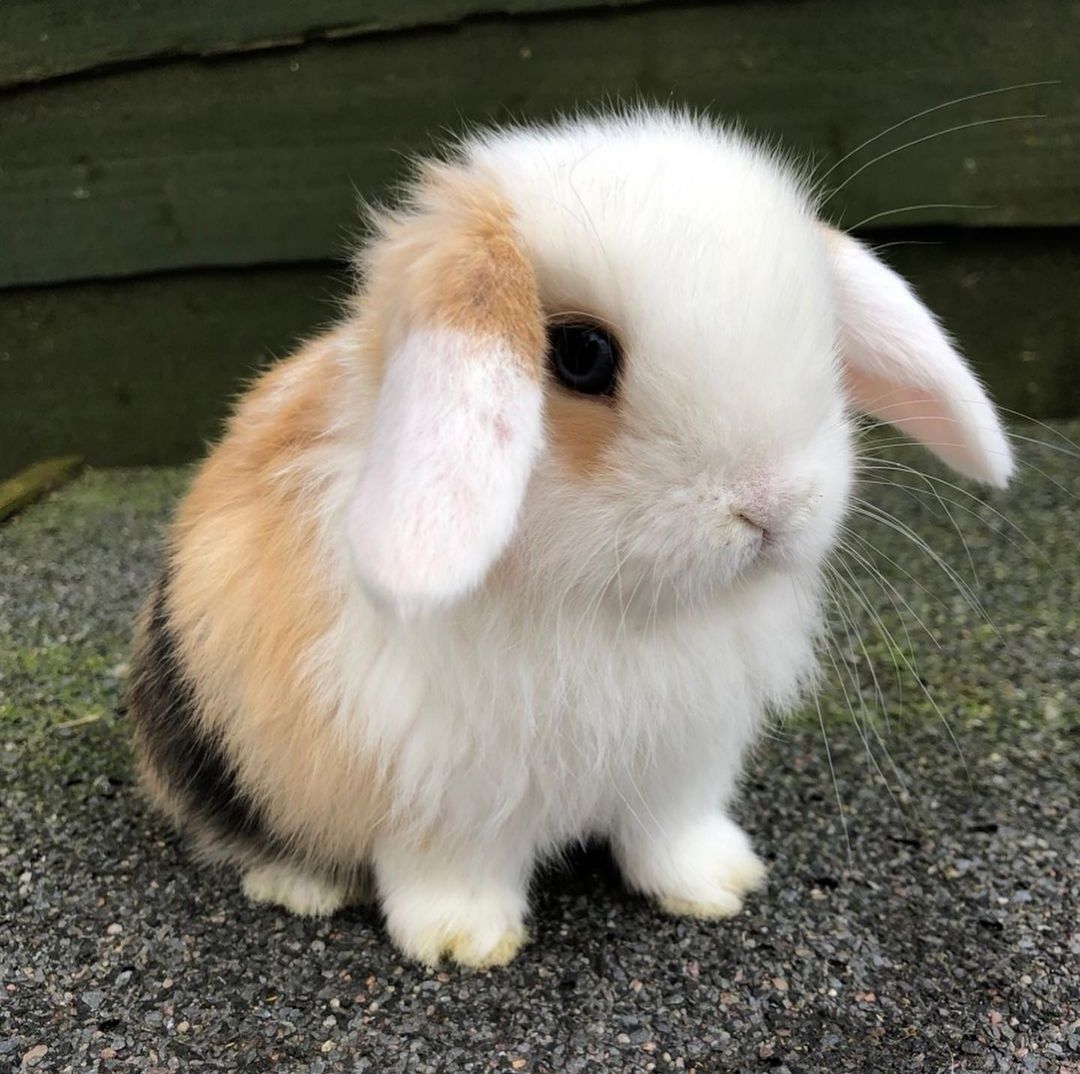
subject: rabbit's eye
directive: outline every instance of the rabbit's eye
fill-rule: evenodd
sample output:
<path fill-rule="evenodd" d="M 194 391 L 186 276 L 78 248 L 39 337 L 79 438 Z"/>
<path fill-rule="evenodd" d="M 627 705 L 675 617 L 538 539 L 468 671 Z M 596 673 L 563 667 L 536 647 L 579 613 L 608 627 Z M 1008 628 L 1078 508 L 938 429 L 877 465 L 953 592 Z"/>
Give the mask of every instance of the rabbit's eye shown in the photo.
<path fill-rule="evenodd" d="M 619 350 L 613 338 L 606 330 L 594 325 L 570 323 L 555 323 L 548 328 L 549 362 L 552 372 L 563 386 L 578 393 L 601 396 L 614 396 L 620 363 Z"/>

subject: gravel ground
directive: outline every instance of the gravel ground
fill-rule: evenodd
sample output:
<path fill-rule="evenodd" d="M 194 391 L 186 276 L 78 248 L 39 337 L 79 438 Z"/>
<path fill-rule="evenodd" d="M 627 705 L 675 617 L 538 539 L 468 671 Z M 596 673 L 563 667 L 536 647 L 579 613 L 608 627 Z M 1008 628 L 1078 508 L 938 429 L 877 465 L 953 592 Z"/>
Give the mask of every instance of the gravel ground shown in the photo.
<path fill-rule="evenodd" d="M 1028 445 L 1029 467 L 1014 490 L 983 504 L 945 486 L 955 526 L 925 494 L 867 484 L 866 496 L 904 518 L 977 592 L 987 616 L 981 619 L 932 559 L 888 527 L 862 518 L 854 542 L 900 590 L 900 612 L 857 562 L 850 576 L 884 620 L 878 627 L 853 598 L 847 613 L 862 643 L 837 619 L 836 669 L 816 708 L 792 718 L 765 740 L 748 773 L 739 813 L 772 865 L 770 887 L 735 921 L 711 924 L 672 920 L 622 890 L 602 848 L 580 853 L 537 880 L 532 943 L 507 970 L 433 973 L 403 962 L 385 940 L 375 911 L 360 908 L 319 923 L 245 906 L 232 875 L 194 868 L 176 838 L 142 803 L 133 785 L 125 722 L 115 714 L 130 616 L 153 568 L 161 525 L 187 478 L 183 471 L 93 471 L 0 529 L 0 864 L 0 1070 L 115 1071 L 283 1070 L 311 1074 L 334 1071 L 787 1071 L 792 1073 L 1080 1070 L 1077 760 L 1080 575 L 1080 465 L 1060 433 L 1080 441 L 1080 423 L 1049 430 L 1023 429 L 1055 446 Z"/>

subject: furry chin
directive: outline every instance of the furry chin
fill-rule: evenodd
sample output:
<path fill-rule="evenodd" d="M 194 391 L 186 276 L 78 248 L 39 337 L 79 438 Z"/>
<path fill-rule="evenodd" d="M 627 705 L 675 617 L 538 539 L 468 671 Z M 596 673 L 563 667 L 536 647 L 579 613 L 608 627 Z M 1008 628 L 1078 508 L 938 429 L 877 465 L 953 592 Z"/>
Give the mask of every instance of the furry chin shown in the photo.
<path fill-rule="evenodd" d="M 766 544 L 744 562 L 733 567 L 730 561 L 711 570 L 699 568 L 642 568 L 617 582 L 611 582 L 604 590 L 600 605 L 626 626 L 655 626 L 681 617 L 716 611 L 731 601 L 742 600 L 758 586 L 787 576 L 795 583 L 816 577 L 820 571 L 820 562 L 812 558 L 795 559 L 789 551 L 779 545 Z"/>

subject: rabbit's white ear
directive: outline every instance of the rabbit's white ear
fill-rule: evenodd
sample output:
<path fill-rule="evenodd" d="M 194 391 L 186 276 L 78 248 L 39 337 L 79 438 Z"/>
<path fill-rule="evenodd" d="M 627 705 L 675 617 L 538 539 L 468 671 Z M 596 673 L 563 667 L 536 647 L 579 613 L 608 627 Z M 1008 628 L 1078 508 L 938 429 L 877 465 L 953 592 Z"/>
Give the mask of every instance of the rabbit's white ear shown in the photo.
<path fill-rule="evenodd" d="M 380 312 L 377 334 L 384 341 L 382 381 L 364 465 L 348 514 L 350 540 L 361 577 L 373 595 L 405 614 L 450 602 L 479 585 L 512 536 L 534 461 L 543 440 L 542 395 L 545 331 L 533 273 L 515 237 L 508 212 L 491 189 L 448 168 L 429 168 L 408 212 L 381 222 L 381 235 L 363 257 L 368 281 L 366 300 Z"/>
<path fill-rule="evenodd" d="M 826 229 L 827 243 L 832 260 L 840 325 L 840 344 L 848 390 L 857 408 L 885 421 L 918 440 L 961 474 L 1003 488 L 1014 469 L 1012 452 L 992 403 L 937 321 L 904 280 L 859 242 L 837 231 Z"/>

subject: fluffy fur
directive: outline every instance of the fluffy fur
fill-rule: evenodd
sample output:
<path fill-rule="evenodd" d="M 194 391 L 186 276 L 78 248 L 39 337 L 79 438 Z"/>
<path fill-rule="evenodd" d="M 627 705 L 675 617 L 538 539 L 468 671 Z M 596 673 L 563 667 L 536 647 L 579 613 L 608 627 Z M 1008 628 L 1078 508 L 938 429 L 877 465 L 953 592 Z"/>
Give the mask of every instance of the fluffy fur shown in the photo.
<path fill-rule="evenodd" d="M 171 532 L 166 573 L 140 626 L 132 704 L 147 787 L 209 853 L 241 864 L 247 894 L 310 914 L 335 910 L 370 869 L 391 935 L 405 953 L 432 964 L 447 955 L 468 966 L 505 962 L 523 942 L 528 879 L 536 860 L 592 833 L 608 838 L 629 882 L 671 912 L 717 917 L 735 913 L 765 872 L 727 810 L 744 753 L 767 712 L 791 705 L 814 673 L 823 566 L 846 506 L 853 474 L 851 402 L 885 416 L 922 438 L 963 472 L 1000 484 L 1009 473 L 1008 448 L 982 391 L 917 298 L 868 251 L 820 226 L 807 188 L 776 156 L 714 125 L 661 112 L 486 133 L 469 139 L 448 162 L 424 167 L 400 210 L 383 216 L 361 259 L 364 283 L 344 322 L 266 375 L 241 402 L 222 441 L 202 468 Z M 571 395 L 544 372 L 544 320 L 570 316 L 606 324 L 622 344 L 625 359 L 614 401 Z"/>

